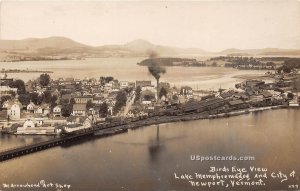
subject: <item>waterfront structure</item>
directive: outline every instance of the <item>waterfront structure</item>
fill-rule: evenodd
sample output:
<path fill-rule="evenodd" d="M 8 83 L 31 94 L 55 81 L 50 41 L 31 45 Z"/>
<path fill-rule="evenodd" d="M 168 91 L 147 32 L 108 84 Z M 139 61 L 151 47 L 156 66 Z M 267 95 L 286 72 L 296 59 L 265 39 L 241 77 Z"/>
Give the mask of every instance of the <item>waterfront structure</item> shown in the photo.
<path fill-rule="evenodd" d="M 43 119 L 38 118 L 36 119 L 26 119 L 22 127 L 18 127 L 17 130 L 16 134 L 42 134 L 47 135 L 52 134 L 56 134 L 56 128 L 53 126 L 47 125 L 43 125 Z"/>

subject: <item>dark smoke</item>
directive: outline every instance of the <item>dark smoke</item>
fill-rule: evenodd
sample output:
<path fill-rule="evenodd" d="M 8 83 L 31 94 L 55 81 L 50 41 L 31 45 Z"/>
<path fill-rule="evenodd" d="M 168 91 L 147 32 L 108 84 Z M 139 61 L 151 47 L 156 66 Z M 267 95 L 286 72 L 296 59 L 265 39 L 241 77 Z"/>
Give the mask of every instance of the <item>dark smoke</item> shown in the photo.
<path fill-rule="evenodd" d="M 157 63 L 155 58 L 159 57 L 158 56 L 158 54 L 154 52 L 151 52 L 149 55 L 149 60 L 150 58 L 151 62 L 148 66 L 148 70 L 152 76 L 156 79 L 157 83 L 157 98 L 158 100 L 159 91 L 158 93 L 159 87 L 159 80 L 161 76 L 161 74 L 167 73 L 166 72 L 166 71 L 165 67 L 159 66 L 159 64 Z"/>
<path fill-rule="evenodd" d="M 159 66 L 159 65 L 156 61 L 157 56 L 158 58 L 158 54 L 156 52 L 152 51 L 150 52 L 149 53 L 149 58 L 151 62 L 148 66 L 148 69 L 152 76 L 155 77 L 155 78 L 158 82 L 162 73 L 163 74 L 166 73 L 166 69 L 163 67 Z"/>

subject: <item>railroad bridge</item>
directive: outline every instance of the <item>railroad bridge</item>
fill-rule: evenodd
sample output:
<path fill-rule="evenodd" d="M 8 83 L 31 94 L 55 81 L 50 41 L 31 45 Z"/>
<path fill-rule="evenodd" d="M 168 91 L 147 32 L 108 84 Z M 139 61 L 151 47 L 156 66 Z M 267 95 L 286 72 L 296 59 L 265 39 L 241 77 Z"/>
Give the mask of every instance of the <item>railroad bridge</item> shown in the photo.
<path fill-rule="evenodd" d="M 82 133 L 69 136 L 55 138 L 47 141 L 42 142 L 24 146 L 12 149 L 7 150 L 0 153 L 0 162 L 4 161 L 17 157 L 24 155 L 30 154 L 36 152 L 48 149 L 49 148 L 57 146 L 73 141 L 78 140 L 84 137 L 93 135 L 94 131 L 95 130 L 90 130 L 90 131 Z"/>

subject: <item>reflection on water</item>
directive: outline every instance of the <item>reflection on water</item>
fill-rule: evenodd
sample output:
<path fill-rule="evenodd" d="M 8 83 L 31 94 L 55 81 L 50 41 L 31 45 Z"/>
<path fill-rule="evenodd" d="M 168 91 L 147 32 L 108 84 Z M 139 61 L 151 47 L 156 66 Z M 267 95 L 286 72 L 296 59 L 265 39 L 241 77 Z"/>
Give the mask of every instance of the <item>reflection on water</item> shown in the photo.
<path fill-rule="evenodd" d="M 149 190 L 200 190 L 189 186 L 185 181 L 174 181 L 174 172 L 181 173 L 207 172 L 210 166 L 222 167 L 227 166 L 248 167 L 252 165 L 259 167 L 264 167 L 274 171 L 287 171 L 294 170 L 300 174 L 300 148 L 299 144 L 300 136 L 299 130 L 300 110 L 284 109 L 286 110 L 273 110 L 222 119 L 203 120 L 155 125 L 134 130 L 127 133 L 101 139 L 94 139 L 90 141 L 84 141 L 79 144 L 69 147 L 57 147 L 5 162 L 0 164 L 0 181 L 10 183 L 35 182 L 41 179 L 52 182 L 70 183 L 74 190 Z M 202 162 L 190 160 L 190 154 L 228 156 L 232 155 L 239 156 L 255 156 L 256 161 L 212 161 Z M 278 188 L 285 189 L 278 182 L 270 180 L 270 189 Z M 6 140 L 6 144 L 15 144 Z"/>

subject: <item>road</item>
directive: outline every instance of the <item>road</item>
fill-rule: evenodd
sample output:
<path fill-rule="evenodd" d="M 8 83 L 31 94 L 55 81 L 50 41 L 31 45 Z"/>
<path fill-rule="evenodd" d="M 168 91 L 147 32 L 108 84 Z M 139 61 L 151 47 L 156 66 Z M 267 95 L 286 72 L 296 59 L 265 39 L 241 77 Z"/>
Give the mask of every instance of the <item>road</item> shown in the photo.
<path fill-rule="evenodd" d="M 130 110 L 132 105 L 133 105 L 135 98 L 135 93 L 133 90 L 133 93 L 130 99 L 128 99 L 126 105 L 122 114 L 122 116 L 126 116 L 127 114 Z"/>

